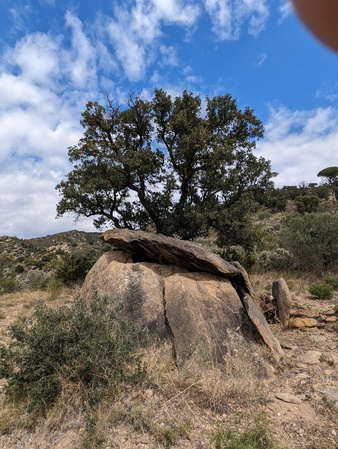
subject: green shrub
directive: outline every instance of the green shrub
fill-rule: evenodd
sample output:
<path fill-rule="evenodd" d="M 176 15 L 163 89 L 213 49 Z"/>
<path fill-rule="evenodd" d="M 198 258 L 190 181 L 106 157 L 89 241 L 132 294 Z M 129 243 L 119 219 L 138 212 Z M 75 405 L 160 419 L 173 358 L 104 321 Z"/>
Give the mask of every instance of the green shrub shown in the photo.
<path fill-rule="evenodd" d="M 63 384 L 74 384 L 74 389 L 81 392 L 82 399 L 92 406 L 99 402 L 107 389 L 113 394 L 122 382 L 132 382 L 141 380 L 143 374 L 136 350 L 145 340 L 144 335 L 140 330 L 121 319 L 121 311 L 112 310 L 106 297 L 96 297 L 86 305 L 81 299 L 77 299 L 71 309 L 53 310 L 41 302 L 37 305 L 31 318 L 10 326 L 12 341 L 8 348 L 0 347 L 0 377 L 8 380 L 7 394 L 29 400 L 31 412 L 37 408 L 45 411 L 55 400 L 62 391 Z"/>
<path fill-rule="evenodd" d="M 86 275 L 95 262 L 96 260 L 96 255 L 91 253 L 82 254 L 80 253 L 76 253 L 72 254 L 66 253 L 61 258 L 56 267 L 55 271 L 55 275 L 57 279 L 59 279 L 66 284 L 71 284 L 85 280 Z"/>
<path fill-rule="evenodd" d="M 331 286 L 333 290 L 338 290 L 338 277 L 332 276 L 326 276 L 323 280 L 324 283 L 329 285 Z"/>
<path fill-rule="evenodd" d="M 331 285 L 326 283 L 321 283 L 317 284 L 314 284 L 310 286 L 308 290 L 310 294 L 319 298 L 320 299 L 331 299 L 333 295 L 333 289 Z"/>
<path fill-rule="evenodd" d="M 293 262 L 293 257 L 291 253 L 285 249 L 278 247 L 269 251 L 265 250 L 258 254 L 257 259 L 258 265 L 267 271 L 270 270 L 277 270 L 288 269 L 292 266 Z"/>
<path fill-rule="evenodd" d="M 267 420 L 264 415 L 259 415 L 251 426 L 242 434 L 238 434 L 234 429 L 228 428 L 219 428 L 215 434 L 213 439 L 215 444 L 215 449 L 276 449 L 280 447 L 272 438 L 269 431 Z"/>
<path fill-rule="evenodd" d="M 22 265 L 17 265 L 14 270 L 16 274 L 17 272 L 18 274 L 24 272 L 25 270 L 24 266 Z"/>
<path fill-rule="evenodd" d="M 310 213 L 317 212 L 319 207 L 319 203 L 320 203 L 318 196 L 312 195 L 304 195 L 300 196 L 295 197 L 295 204 L 298 212 L 302 214 L 306 213 Z"/>
<path fill-rule="evenodd" d="M 15 276 L 14 275 L 10 275 L 0 279 L 0 293 L 10 293 L 15 291 L 18 287 L 18 283 Z"/>
<path fill-rule="evenodd" d="M 46 285 L 44 287 L 47 291 L 49 295 L 49 300 L 55 300 L 58 295 L 63 287 L 63 282 L 59 279 L 50 279 L 46 281 Z"/>
<path fill-rule="evenodd" d="M 338 231 L 338 213 L 322 212 L 318 213 L 292 214 L 286 221 L 283 226 L 281 234 L 281 246 L 293 254 L 294 260 L 294 267 L 300 270 L 307 271 L 318 270 L 322 271 L 334 267 L 338 264 L 338 241 L 337 237 Z"/>

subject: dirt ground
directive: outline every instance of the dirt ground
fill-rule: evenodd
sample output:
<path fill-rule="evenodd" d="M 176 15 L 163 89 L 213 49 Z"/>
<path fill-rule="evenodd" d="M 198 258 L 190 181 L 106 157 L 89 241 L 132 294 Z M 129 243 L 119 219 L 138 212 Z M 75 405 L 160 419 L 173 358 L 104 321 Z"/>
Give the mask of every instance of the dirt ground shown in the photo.
<path fill-rule="evenodd" d="M 307 294 L 293 295 L 293 309 L 295 313 L 299 312 L 309 316 L 318 314 L 317 320 L 318 326 L 299 328 L 285 328 L 280 325 L 272 325 L 272 329 L 279 340 L 285 352 L 285 357 L 268 383 L 268 396 L 269 401 L 266 406 L 266 411 L 275 424 L 274 429 L 280 441 L 297 442 L 300 448 L 323 449 L 337 449 L 338 443 L 338 328 L 335 316 L 331 314 L 338 302 L 338 295 L 330 300 L 317 300 Z M 286 402 L 277 398 L 282 393 L 290 393 L 292 402 Z"/>
<path fill-rule="evenodd" d="M 169 416 L 182 418 L 188 415 L 192 416 L 190 429 L 170 447 L 176 449 L 201 448 L 213 448 L 210 436 L 216 425 L 227 423 L 237 418 L 252 416 L 262 411 L 268 416 L 272 431 L 276 439 L 285 448 L 338 449 L 338 325 L 335 320 L 334 307 L 338 305 L 338 294 L 332 300 L 316 300 L 307 293 L 296 293 L 292 295 L 294 313 L 308 318 L 314 316 L 317 324 L 312 327 L 295 328 L 274 324 L 270 326 L 283 347 L 285 355 L 279 364 L 274 366 L 273 371 L 263 386 L 264 400 L 258 404 L 246 404 L 245 410 L 238 405 L 229 402 L 223 412 L 212 410 L 195 400 L 191 391 L 175 392 L 170 398 L 166 392 L 156 391 L 150 389 L 126 392 L 123 398 L 124 410 L 130 410 L 134 415 L 133 423 L 127 419 L 108 430 L 108 436 L 102 447 L 109 448 L 140 448 L 157 449 L 167 447 L 135 423 L 137 404 L 156 410 L 163 420 Z M 80 448 L 79 443 L 83 429 L 83 417 L 77 415 L 72 421 L 57 429 L 46 428 L 43 423 L 34 431 L 18 430 L 12 434 L 0 436 L 0 449 L 64 449 Z M 39 298 L 45 299 L 53 308 L 72 303 L 72 292 L 65 291 L 55 300 L 51 301 L 46 292 L 22 293 L 0 296 L 0 345 L 9 343 L 8 326 L 15 320 L 28 314 Z"/>

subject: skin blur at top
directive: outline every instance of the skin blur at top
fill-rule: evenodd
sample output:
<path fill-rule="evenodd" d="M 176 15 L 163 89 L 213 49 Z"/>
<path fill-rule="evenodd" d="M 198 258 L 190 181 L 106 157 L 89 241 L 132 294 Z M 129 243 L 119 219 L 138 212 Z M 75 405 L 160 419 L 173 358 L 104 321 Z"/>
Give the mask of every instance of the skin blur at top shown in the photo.
<path fill-rule="evenodd" d="M 296 11 L 299 16 L 308 29 L 320 40 L 327 46 L 338 52 L 338 27 L 337 23 L 338 17 L 338 0 L 292 0 Z"/>

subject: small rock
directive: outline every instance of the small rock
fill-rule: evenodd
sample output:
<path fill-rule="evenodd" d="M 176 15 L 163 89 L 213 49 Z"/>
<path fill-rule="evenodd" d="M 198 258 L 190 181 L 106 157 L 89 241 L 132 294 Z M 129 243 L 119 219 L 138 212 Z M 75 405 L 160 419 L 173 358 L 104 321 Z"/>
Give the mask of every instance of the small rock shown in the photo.
<path fill-rule="evenodd" d="M 324 395 L 328 400 L 333 402 L 337 408 L 338 402 L 338 387 L 320 386 L 315 388 L 317 392 L 318 392 Z"/>
<path fill-rule="evenodd" d="M 315 343 L 321 343 L 327 341 L 327 338 L 323 335 L 311 335 L 307 338 L 311 341 Z"/>
<path fill-rule="evenodd" d="M 337 316 L 327 316 L 329 317 L 325 318 L 325 322 L 336 322 L 338 320 Z"/>
<path fill-rule="evenodd" d="M 292 327 L 297 328 L 314 327 L 318 326 L 318 322 L 313 318 L 297 318 L 297 317 L 290 320 L 289 321 L 289 325 Z"/>
<path fill-rule="evenodd" d="M 276 396 L 276 398 L 288 403 L 299 404 L 303 403 L 302 402 L 302 400 L 298 397 L 290 393 L 277 393 Z"/>
<path fill-rule="evenodd" d="M 319 312 L 314 310 L 306 309 L 294 309 L 290 312 L 292 316 L 301 317 L 312 318 L 316 318 L 319 316 Z"/>
<path fill-rule="evenodd" d="M 324 315 L 333 315 L 335 314 L 335 310 L 333 309 L 329 309 L 325 311 L 320 312 Z"/>
<path fill-rule="evenodd" d="M 296 378 L 299 379 L 303 380 L 309 378 L 309 375 L 305 373 L 300 373 L 296 375 Z"/>
<path fill-rule="evenodd" d="M 304 364 L 312 365 L 320 363 L 320 360 L 322 356 L 322 353 L 318 351 L 308 351 L 298 360 L 302 363 L 306 363 Z"/>

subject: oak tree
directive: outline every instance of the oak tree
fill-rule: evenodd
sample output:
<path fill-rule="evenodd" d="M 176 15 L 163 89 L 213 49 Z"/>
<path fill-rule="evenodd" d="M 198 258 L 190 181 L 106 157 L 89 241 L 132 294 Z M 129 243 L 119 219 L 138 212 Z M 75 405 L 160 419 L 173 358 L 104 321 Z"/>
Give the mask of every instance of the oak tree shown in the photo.
<path fill-rule="evenodd" d="M 96 102 L 89 102 L 83 114 L 81 123 L 84 133 L 78 144 L 69 148 L 69 158 L 75 167 L 56 187 L 60 192 L 61 198 L 57 206 L 58 217 L 70 212 L 77 217 L 94 217 L 94 225 L 99 228 L 105 226 L 145 229 L 153 228 L 156 232 L 190 239 L 213 228 L 217 231 L 224 229 L 229 216 L 223 212 L 241 200 L 259 201 L 266 190 L 272 186 L 271 162 L 253 154 L 257 139 L 263 138 L 263 126 L 249 107 L 240 111 L 235 100 L 229 95 L 206 98 L 204 103 L 200 96 L 185 91 L 175 99 L 161 89 L 156 89 L 151 100 L 130 97 L 125 107 L 117 107 L 111 99 L 107 98 L 107 104 L 103 106 Z M 222 223 L 223 215 L 227 219 Z"/>

